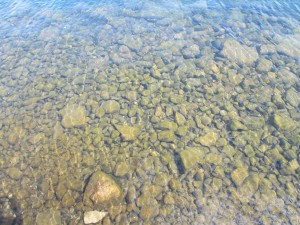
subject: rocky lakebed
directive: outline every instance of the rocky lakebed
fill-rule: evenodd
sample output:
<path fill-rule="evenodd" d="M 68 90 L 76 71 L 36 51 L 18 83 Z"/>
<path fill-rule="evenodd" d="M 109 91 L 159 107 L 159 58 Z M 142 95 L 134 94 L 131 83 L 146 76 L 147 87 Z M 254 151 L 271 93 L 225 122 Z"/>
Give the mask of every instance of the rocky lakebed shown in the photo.
<path fill-rule="evenodd" d="M 168 224 L 172 225 L 195 224 L 279 224 L 300 225 L 300 19 L 271 1 L 269 5 L 261 1 L 220 5 L 202 1 L 109 1 L 96 4 L 92 1 L 71 1 L 66 5 L 41 5 L 34 1 L 4 0 L 0 12 L 0 225 L 37 225 L 132 224 Z"/>

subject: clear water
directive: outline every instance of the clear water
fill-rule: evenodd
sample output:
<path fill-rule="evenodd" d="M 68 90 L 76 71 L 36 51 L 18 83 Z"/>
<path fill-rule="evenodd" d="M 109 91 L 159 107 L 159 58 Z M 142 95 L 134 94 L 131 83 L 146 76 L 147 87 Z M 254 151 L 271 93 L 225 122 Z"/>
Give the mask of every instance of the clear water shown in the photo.
<path fill-rule="evenodd" d="M 300 153 L 300 2 L 267 0 L 230 1 L 220 0 L 105 1 L 77 0 L 68 1 L 0 0 L 0 205 L 0 224 L 83 224 L 84 212 L 95 210 L 108 213 L 98 224 L 300 224 L 299 199 Z M 83 199 L 89 178 L 95 171 L 101 171 L 113 177 L 123 192 L 119 202 L 106 205 L 86 205 Z"/>

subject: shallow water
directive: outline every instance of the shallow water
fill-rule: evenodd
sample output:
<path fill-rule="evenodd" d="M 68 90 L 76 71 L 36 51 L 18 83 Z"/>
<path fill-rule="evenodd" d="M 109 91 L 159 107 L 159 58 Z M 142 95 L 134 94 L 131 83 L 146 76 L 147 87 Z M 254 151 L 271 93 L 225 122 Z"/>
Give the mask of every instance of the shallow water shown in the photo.
<path fill-rule="evenodd" d="M 300 224 L 300 155 L 300 3 L 296 1 L 220 1 L 216 0 L 110 1 L 59 1 L 1 0 L 0 5 L 0 172 L 0 224 L 33 224 L 83 224 L 84 213 L 93 210 L 108 212 L 97 224 Z M 114 177 L 114 184 L 122 190 L 119 198 L 106 204 L 88 204 L 84 199 L 91 176 L 97 170 Z"/>

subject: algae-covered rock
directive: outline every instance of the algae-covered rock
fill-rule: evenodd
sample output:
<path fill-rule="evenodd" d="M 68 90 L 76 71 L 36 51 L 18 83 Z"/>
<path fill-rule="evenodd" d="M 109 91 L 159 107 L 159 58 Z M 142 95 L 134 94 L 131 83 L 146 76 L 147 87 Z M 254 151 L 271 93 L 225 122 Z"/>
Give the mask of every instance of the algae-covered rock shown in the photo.
<path fill-rule="evenodd" d="M 209 132 L 203 136 L 196 138 L 195 141 L 197 143 L 199 143 L 205 146 L 209 147 L 215 145 L 218 138 L 218 134 L 216 132 L 210 131 L 212 132 Z"/>
<path fill-rule="evenodd" d="M 100 171 L 95 171 L 97 172 L 93 173 L 85 189 L 83 200 L 84 204 L 88 206 L 93 207 L 94 205 L 102 209 L 114 204 L 120 202 L 121 198 L 122 198 L 123 194 L 121 187 L 119 185 L 111 176 Z"/>
<path fill-rule="evenodd" d="M 248 169 L 245 167 L 240 167 L 236 169 L 231 173 L 231 177 L 233 181 L 236 185 L 236 186 L 240 186 L 248 175 Z"/>
<path fill-rule="evenodd" d="M 158 135 L 158 140 L 166 142 L 174 142 L 176 138 L 175 133 L 174 135 L 174 131 L 170 130 L 165 130 L 158 132 L 157 137 Z"/>
<path fill-rule="evenodd" d="M 179 153 L 180 158 L 185 170 L 186 171 L 192 169 L 196 164 L 204 161 L 205 154 L 207 153 L 207 150 L 195 148 L 190 149 L 184 150 Z"/>
<path fill-rule="evenodd" d="M 140 134 L 141 128 L 139 127 L 135 127 L 127 125 L 115 125 L 116 129 L 120 132 L 123 139 L 123 140 L 127 141 L 131 141 L 136 140 L 139 134 Z"/>
<path fill-rule="evenodd" d="M 38 214 L 36 218 L 36 225 L 46 225 L 44 224 L 51 225 L 60 225 L 62 224 L 61 220 L 61 216 L 60 212 L 56 210 L 51 208 L 39 213 Z"/>
<path fill-rule="evenodd" d="M 240 64 L 251 64 L 257 60 L 259 57 L 256 48 L 252 47 L 249 47 L 245 45 L 240 44 L 239 42 L 233 39 L 227 39 L 224 44 L 221 54 L 226 57 L 232 61 L 236 62 Z"/>
<path fill-rule="evenodd" d="M 65 107 L 62 111 L 62 124 L 65 128 L 69 128 L 74 127 L 81 126 L 87 123 L 89 120 L 86 115 L 86 111 L 84 106 L 73 104 L 69 104 L 65 106 Z"/>

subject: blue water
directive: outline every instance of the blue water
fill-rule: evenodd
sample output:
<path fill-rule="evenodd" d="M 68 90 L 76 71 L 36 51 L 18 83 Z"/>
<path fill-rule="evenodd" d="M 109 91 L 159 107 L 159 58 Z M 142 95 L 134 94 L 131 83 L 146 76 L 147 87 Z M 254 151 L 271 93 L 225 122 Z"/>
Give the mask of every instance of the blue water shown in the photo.
<path fill-rule="evenodd" d="M 66 1 L 0 0 L 0 225 L 84 224 L 84 213 L 94 210 L 108 213 L 96 224 L 300 224 L 300 49 L 300 1 L 252 0 L 214 0 L 110 1 L 72 0 Z M 88 205 L 83 199 L 89 179 L 95 171 L 101 171 L 112 177 L 122 192 L 121 198 L 110 203 Z"/>

